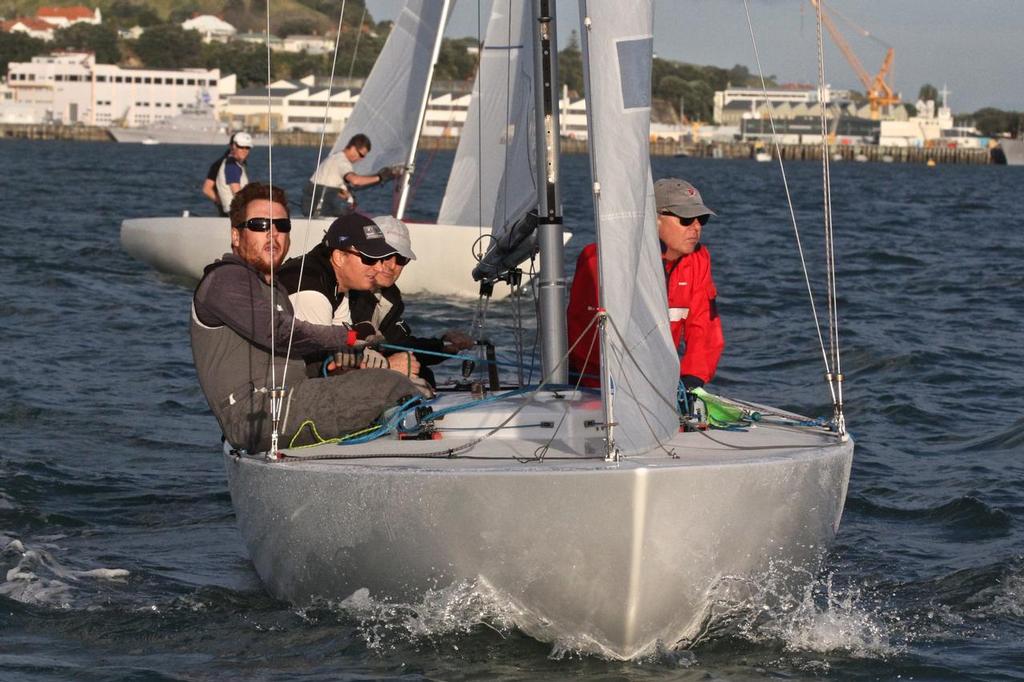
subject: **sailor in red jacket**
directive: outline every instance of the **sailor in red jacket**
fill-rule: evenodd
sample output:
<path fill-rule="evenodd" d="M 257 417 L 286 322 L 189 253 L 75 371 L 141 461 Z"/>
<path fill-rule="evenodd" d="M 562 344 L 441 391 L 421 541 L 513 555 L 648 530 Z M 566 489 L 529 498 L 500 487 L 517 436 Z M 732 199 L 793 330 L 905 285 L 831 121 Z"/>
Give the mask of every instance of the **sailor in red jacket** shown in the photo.
<path fill-rule="evenodd" d="M 688 390 L 701 386 L 713 378 L 725 343 L 716 305 L 717 292 L 712 277 L 710 256 L 707 249 L 700 244 L 701 229 L 715 212 L 704 205 L 699 191 L 688 182 L 674 178 L 665 178 L 654 184 L 658 228 L 667 285 L 669 321 L 675 345 L 685 340 L 685 350 L 680 362 L 680 377 Z M 587 330 L 598 306 L 597 269 L 597 244 L 590 244 L 580 253 L 570 293 L 567 322 L 571 370 L 584 375 L 582 385 L 599 386 L 600 360 L 596 337 L 596 324 Z"/>

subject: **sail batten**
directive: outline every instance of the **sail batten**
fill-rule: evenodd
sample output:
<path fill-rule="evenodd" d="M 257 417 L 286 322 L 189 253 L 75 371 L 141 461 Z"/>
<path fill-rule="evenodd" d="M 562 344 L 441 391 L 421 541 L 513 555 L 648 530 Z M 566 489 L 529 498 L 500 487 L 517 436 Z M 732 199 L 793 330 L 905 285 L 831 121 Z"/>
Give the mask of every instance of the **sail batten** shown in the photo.
<path fill-rule="evenodd" d="M 606 366 L 602 397 L 613 404 L 615 445 L 623 455 L 649 451 L 678 431 L 678 419 L 674 404 L 679 361 L 670 336 L 665 285 L 657 236 L 655 207 L 648 149 L 650 119 L 653 12 L 651 2 L 638 2 L 626 13 L 618 3 L 580 0 L 590 150 L 599 259 L 600 302 L 608 317 L 601 356 Z"/>

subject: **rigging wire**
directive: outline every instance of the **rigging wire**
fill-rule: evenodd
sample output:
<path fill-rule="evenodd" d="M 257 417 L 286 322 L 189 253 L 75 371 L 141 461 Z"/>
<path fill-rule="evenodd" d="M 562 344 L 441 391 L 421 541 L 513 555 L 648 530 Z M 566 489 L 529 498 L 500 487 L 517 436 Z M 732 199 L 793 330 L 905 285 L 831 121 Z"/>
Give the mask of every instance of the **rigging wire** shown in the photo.
<path fill-rule="evenodd" d="M 270 355 L 271 377 L 270 405 L 271 421 L 271 444 L 270 453 L 276 452 L 278 444 L 280 416 L 284 401 L 284 385 L 287 367 L 287 359 L 282 373 L 281 388 L 277 384 L 276 339 L 275 312 L 276 308 L 276 288 L 274 278 L 274 233 L 275 229 L 272 225 L 266 234 L 270 245 L 270 302 L 271 306 L 270 327 Z M 270 217 L 273 217 L 273 134 L 271 89 L 272 83 L 272 70 L 270 38 L 271 33 L 270 14 L 270 1 L 266 5 L 266 45 L 267 84 L 266 88 L 267 96 L 268 162 L 268 182 L 270 190 Z"/>
<path fill-rule="evenodd" d="M 339 18 L 330 79 L 325 104 L 317 157 L 317 168 L 322 160 L 329 115 L 346 1 L 342 0 Z M 301 286 L 308 244 L 309 235 L 311 231 L 313 210 L 316 200 L 316 177 L 314 177 L 311 203 L 306 221 L 307 227 L 303 239 L 299 276 L 299 291 Z M 282 396 L 287 380 L 287 374 L 293 346 L 296 318 L 293 313 L 291 320 L 280 389 Z M 283 401 L 279 397 L 275 408 L 276 391 L 271 394 L 272 419 L 274 424 L 270 454 L 276 453 L 278 436 L 277 426 Z M 270 87 L 270 10 L 268 1 L 267 6 L 267 40 L 268 84 L 267 89 L 268 127 L 272 127 L 271 123 L 272 101 Z M 271 346 L 272 386 L 276 386 L 276 369 L 273 327 L 275 309 L 274 300 L 276 289 L 271 271 L 271 319 L 272 323 Z M 272 141 L 272 135 L 270 141 L 271 152 L 269 170 L 271 190 L 273 186 Z M 273 252 L 271 252 L 271 263 L 273 263 Z"/>
<path fill-rule="evenodd" d="M 817 40 L 818 64 L 819 107 L 821 118 L 822 164 L 825 244 L 826 251 L 827 295 L 829 319 L 829 344 L 831 363 L 831 370 L 828 375 L 828 380 L 834 387 L 835 418 L 839 432 L 845 435 L 845 419 L 843 413 L 842 383 L 843 379 L 840 362 L 838 308 L 834 245 L 834 231 L 831 194 L 830 163 L 826 133 L 826 115 L 824 97 L 825 86 L 824 55 L 822 25 L 823 8 L 820 1 L 817 6 L 816 36 Z"/>
<path fill-rule="evenodd" d="M 749 0 L 744 0 L 744 5 L 747 23 L 756 62 L 766 109 L 772 133 L 772 139 L 782 178 L 791 221 L 793 228 L 816 331 L 822 356 L 827 373 L 831 371 L 829 357 L 825 349 L 825 345 L 803 249 L 789 185 L 782 156 L 774 118 L 768 97 L 766 83 L 751 19 Z M 827 382 L 834 405 L 838 399 L 835 388 L 831 382 Z"/>

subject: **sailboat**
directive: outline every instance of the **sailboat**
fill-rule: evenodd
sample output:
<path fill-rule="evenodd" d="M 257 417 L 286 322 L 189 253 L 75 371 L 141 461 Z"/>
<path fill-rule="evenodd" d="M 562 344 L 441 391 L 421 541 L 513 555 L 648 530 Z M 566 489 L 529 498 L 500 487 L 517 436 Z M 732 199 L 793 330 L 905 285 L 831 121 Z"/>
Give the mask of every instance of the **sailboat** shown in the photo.
<path fill-rule="evenodd" d="M 516 82 L 506 89 L 504 75 L 491 87 L 490 59 L 486 53 L 474 89 L 467 125 L 470 139 L 460 141 L 460 149 L 472 149 L 472 153 L 457 151 L 456 170 L 449 179 L 447 194 L 465 196 L 467 192 L 486 199 L 474 211 L 443 208 L 468 202 L 444 203 L 436 224 L 408 223 L 418 256 L 403 272 L 402 290 L 408 294 L 426 293 L 444 296 L 477 296 L 480 287 L 470 274 L 491 233 L 494 215 L 506 213 L 503 207 L 494 210 L 500 180 L 507 174 L 524 181 L 519 198 L 529 200 L 533 179 L 520 139 L 528 136 L 525 127 L 515 134 L 513 125 L 505 135 L 493 133 L 489 120 L 500 114 L 501 125 L 507 124 L 506 104 L 518 111 L 528 111 L 528 103 L 518 101 L 532 96 L 532 87 Z M 399 16 L 331 153 L 340 153 L 353 134 L 366 133 L 373 143 L 370 153 L 356 165 L 357 172 L 369 174 L 384 166 L 401 165 L 412 167 L 428 101 L 431 80 L 449 10 L 450 1 L 408 0 Z M 122 221 L 121 242 L 126 252 L 161 272 L 197 282 L 205 266 L 231 249 L 225 219 L 186 216 L 132 219 Z M 292 244 L 310 247 L 320 241 L 332 219 L 294 220 Z M 395 216 L 402 219 L 410 195 L 410 173 L 405 173 L 400 181 Z M 494 173 L 488 166 L 477 172 L 462 160 L 469 157 L 500 161 Z M 496 36 L 503 28 L 502 41 L 509 35 L 506 16 L 497 8 L 494 14 L 504 19 L 490 22 Z M 496 299 L 509 293 L 503 288 L 490 291 Z M 480 82 L 486 72 L 489 86 L 481 91 Z M 480 145 L 486 145 L 487 151 L 480 155 Z M 508 149 L 519 150 L 510 156 Z"/>
<path fill-rule="evenodd" d="M 367 436 L 305 448 L 284 447 L 264 454 L 224 450 L 227 478 L 241 533 L 260 578 L 274 596 L 301 604 L 363 595 L 380 602 L 414 603 L 446 590 L 469 589 L 499 601 L 520 630 L 538 639 L 616 659 L 630 659 L 696 639 L 720 600 L 744 598 L 766 573 L 785 573 L 784 590 L 798 590 L 813 576 L 840 523 L 854 449 L 841 414 L 841 393 L 832 421 L 823 425 L 787 412 L 706 395 L 707 405 L 732 410 L 739 421 L 728 429 L 711 429 L 680 413 L 677 401 L 677 356 L 671 340 L 657 234 L 648 147 L 653 9 L 650 0 L 633 2 L 629 13 L 613 2 L 580 2 L 596 231 L 600 246 L 601 311 L 595 311 L 603 357 L 600 391 L 567 385 L 559 176 L 555 3 L 551 0 L 513 0 L 507 4 L 529 17 L 538 87 L 535 129 L 538 241 L 541 245 L 539 294 L 543 379 L 539 386 L 443 394 L 430 403 L 404 406 L 381 423 L 375 440 Z"/>

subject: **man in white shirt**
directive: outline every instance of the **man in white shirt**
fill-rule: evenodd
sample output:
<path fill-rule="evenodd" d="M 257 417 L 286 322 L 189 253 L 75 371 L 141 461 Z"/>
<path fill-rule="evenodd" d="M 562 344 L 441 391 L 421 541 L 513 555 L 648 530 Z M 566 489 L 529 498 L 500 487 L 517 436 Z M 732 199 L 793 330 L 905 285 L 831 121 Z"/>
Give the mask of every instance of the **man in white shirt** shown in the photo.
<path fill-rule="evenodd" d="M 401 172 L 401 166 L 386 167 L 371 175 L 361 175 L 355 172 L 353 165 L 366 156 L 371 151 L 371 141 L 365 134 L 356 134 L 349 141 L 344 149 L 325 158 L 310 178 L 303 192 L 302 209 L 304 215 L 315 217 L 343 216 L 353 212 L 356 204 L 352 191 L 356 189 L 378 185 L 390 180 Z"/>

